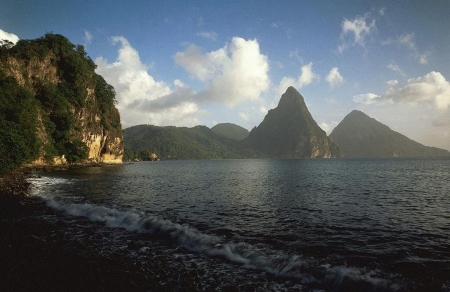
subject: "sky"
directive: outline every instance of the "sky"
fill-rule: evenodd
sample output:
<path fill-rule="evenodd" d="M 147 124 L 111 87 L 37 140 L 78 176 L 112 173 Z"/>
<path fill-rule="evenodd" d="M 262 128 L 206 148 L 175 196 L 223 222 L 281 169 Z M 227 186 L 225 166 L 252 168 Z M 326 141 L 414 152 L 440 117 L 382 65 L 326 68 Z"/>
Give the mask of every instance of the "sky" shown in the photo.
<path fill-rule="evenodd" d="M 34 39 L 51 32 L 64 35 L 73 43 L 84 45 L 88 54 L 97 65 L 96 71 L 115 87 L 123 128 L 139 124 L 187 126 L 204 125 L 211 127 L 218 123 L 235 123 L 249 130 L 261 123 L 268 110 L 276 107 L 281 96 L 289 86 L 293 86 L 302 94 L 315 121 L 329 134 L 340 121 L 353 110 L 360 110 L 382 123 L 420 143 L 450 150 L 450 11 L 450 0 L 349 1 L 326 0 L 308 1 L 244 1 L 162 1 L 144 0 L 112 1 L 0 0 L 0 38 L 15 42 L 20 39 Z"/>

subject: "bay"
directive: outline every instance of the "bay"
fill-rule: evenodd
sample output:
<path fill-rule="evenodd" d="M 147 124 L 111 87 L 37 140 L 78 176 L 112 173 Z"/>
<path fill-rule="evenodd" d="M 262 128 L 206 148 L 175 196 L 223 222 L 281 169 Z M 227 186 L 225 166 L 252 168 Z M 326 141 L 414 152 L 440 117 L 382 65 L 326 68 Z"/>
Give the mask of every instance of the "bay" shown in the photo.
<path fill-rule="evenodd" d="M 450 179 L 450 159 L 418 159 L 397 158 L 393 159 L 300 159 L 169 161 L 132 163 L 121 166 L 82 168 L 40 173 L 41 178 L 32 180 L 35 186 L 33 194 L 41 197 L 75 224 L 84 225 L 95 223 L 92 228 L 104 228 L 118 235 L 103 252 L 119 249 L 137 258 L 157 242 L 159 250 L 172 252 L 174 257 L 196 262 L 198 266 L 217 272 L 245 270 L 247 274 L 268 274 L 274 282 L 270 289 L 287 291 L 450 291 Z M 131 240 L 138 242 L 141 249 L 137 252 L 123 248 Z"/>

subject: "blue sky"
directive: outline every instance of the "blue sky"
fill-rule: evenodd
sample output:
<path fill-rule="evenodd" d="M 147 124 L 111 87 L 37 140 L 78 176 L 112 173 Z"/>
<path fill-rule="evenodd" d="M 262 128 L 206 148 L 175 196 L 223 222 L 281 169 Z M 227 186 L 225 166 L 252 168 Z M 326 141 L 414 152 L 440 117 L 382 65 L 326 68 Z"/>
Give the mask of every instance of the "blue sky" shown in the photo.
<path fill-rule="evenodd" d="M 410 138 L 426 145 L 450 149 L 450 17 L 450 1 L 186 1 L 40 1 L 0 0 L 0 38 L 13 40 L 41 38 L 46 32 L 64 34 L 72 43 L 85 45 L 88 54 L 97 63 L 97 72 L 115 87 L 124 128 L 137 124 L 192 126 L 200 124 L 211 127 L 217 123 L 232 122 L 249 129 L 259 124 L 269 109 L 276 107 L 280 97 L 288 86 L 294 86 L 303 96 L 316 122 L 329 133 L 351 110 L 358 109 Z"/>

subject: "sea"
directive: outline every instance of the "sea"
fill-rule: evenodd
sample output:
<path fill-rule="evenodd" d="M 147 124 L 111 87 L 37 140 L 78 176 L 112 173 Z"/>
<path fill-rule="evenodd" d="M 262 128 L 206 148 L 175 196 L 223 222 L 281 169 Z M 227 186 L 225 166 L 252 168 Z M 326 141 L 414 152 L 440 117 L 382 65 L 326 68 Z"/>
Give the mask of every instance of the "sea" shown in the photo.
<path fill-rule="evenodd" d="M 118 252 L 139 262 L 162 254 L 174 264 L 192 265 L 203 272 L 199 277 L 205 282 L 214 275 L 221 275 L 209 288 L 220 292 L 220 277 L 234 281 L 237 287 L 244 283 L 264 286 L 267 291 L 450 291 L 450 158 L 389 158 L 385 159 L 271 159 L 164 161 L 128 163 L 118 166 L 75 168 L 62 171 L 38 172 L 30 180 L 33 184 L 31 195 L 40 197 L 74 227 L 71 236 L 75 239 L 86 235 L 78 231 L 88 226 L 98 234 L 108 234 L 110 238 L 97 247 L 100 254 Z"/>

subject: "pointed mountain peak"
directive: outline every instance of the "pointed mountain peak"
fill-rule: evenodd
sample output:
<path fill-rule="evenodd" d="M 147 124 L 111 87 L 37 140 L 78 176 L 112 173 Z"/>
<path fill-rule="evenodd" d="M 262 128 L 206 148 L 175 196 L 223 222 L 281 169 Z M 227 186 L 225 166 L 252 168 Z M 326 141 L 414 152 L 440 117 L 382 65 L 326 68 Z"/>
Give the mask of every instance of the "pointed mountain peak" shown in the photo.
<path fill-rule="evenodd" d="M 282 95 L 278 105 L 281 106 L 286 106 L 284 105 L 291 106 L 294 104 L 300 104 L 302 105 L 306 103 L 304 103 L 304 99 L 303 97 L 294 87 L 290 86 L 290 88 L 289 86 L 283 95 Z"/>
<path fill-rule="evenodd" d="M 431 157 L 450 156 L 450 152 L 438 148 L 425 146 L 399 133 L 394 131 L 382 123 L 360 111 L 354 110 L 343 119 L 333 131 L 330 136 L 339 146 L 346 156 L 351 157 Z"/>
<path fill-rule="evenodd" d="M 347 117 L 362 117 L 371 118 L 368 115 L 361 111 L 357 110 L 354 110 L 348 114 Z"/>
<path fill-rule="evenodd" d="M 303 96 L 293 87 L 289 87 L 282 96 L 277 107 L 270 110 L 260 125 L 252 130 L 246 140 L 248 144 L 266 154 L 270 157 L 298 158 L 309 157 L 336 157 L 340 155 L 337 145 L 327 137 L 325 132 L 317 125 L 306 106 Z"/>

